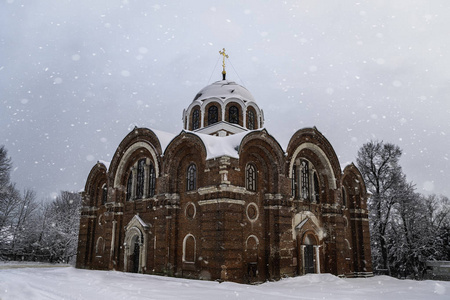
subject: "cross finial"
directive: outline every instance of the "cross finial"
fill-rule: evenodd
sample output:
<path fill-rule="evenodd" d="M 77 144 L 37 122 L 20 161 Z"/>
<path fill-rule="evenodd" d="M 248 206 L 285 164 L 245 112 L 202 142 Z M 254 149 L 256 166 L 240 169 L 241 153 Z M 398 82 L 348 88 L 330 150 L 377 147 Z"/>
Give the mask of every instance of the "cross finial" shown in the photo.
<path fill-rule="evenodd" d="M 219 51 L 219 54 L 223 56 L 223 65 L 222 63 L 223 69 L 222 73 L 223 77 L 223 80 L 227 79 L 226 78 L 225 63 L 225 58 L 228 58 L 228 56 L 225 52 L 225 48 L 224 47 L 222 51 Z"/>

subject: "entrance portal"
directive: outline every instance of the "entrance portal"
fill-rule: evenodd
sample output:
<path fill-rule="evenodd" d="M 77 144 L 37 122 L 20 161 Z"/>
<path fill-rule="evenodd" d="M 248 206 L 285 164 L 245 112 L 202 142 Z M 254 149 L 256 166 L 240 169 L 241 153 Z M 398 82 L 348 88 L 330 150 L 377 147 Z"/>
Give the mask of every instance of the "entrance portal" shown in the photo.
<path fill-rule="evenodd" d="M 128 272 L 139 273 L 145 273 L 146 270 L 147 254 L 148 236 L 150 225 L 145 223 L 138 215 L 135 215 L 129 223 L 125 226 L 124 253 L 124 271 Z"/>
<path fill-rule="evenodd" d="M 298 274 L 320 273 L 320 261 L 319 248 L 316 236 L 310 232 L 303 235 L 303 240 L 298 235 L 298 247 L 297 253 L 300 263 L 298 266 Z"/>
<path fill-rule="evenodd" d="M 304 262 L 305 274 L 311 273 L 315 273 L 314 254 L 314 250 L 313 245 L 305 245 L 304 250 Z"/>
<path fill-rule="evenodd" d="M 132 266 L 131 267 L 131 272 L 136 273 L 140 272 L 139 271 L 139 267 L 140 251 L 140 247 L 137 236 L 136 237 L 133 242 L 134 244 L 133 251 L 131 259 Z"/>

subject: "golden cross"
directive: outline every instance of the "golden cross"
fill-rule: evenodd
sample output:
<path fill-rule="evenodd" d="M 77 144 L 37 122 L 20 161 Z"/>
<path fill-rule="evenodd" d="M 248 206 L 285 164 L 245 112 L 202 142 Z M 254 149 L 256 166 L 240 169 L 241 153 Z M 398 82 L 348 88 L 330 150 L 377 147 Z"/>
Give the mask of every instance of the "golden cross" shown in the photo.
<path fill-rule="evenodd" d="M 226 58 L 230 57 L 225 53 L 225 49 L 224 47 L 222 51 L 219 51 L 219 54 L 223 56 L 223 65 L 222 63 L 223 69 L 222 73 L 224 78 L 225 81 L 225 73 L 226 75 L 225 66 L 225 58 Z"/>

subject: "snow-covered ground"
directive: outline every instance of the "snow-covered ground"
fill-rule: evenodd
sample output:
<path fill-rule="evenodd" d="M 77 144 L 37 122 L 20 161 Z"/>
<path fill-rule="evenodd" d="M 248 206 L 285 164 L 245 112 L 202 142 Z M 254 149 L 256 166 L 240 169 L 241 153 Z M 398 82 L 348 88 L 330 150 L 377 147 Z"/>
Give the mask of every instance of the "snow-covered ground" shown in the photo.
<path fill-rule="evenodd" d="M 20 268 L 16 265 L 1 265 L 0 272 L 0 300 L 19 299 L 56 299 L 60 300 L 89 299 L 101 300 L 128 299 L 231 299 L 356 299 L 360 300 L 365 299 L 399 300 L 404 299 L 450 299 L 450 282 L 399 280 L 385 276 L 362 279 L 342 279 L 329 274 L 309 275 L 293 278 L 289 278 L 276 282 L 268 282 L 257 286 L 245 285 L 227 282 L 222 283 L 126 273 L 110 271 L 97 271 L 81 270 L 70 267 L 60 267 L 36 268 L 30 267 Z"/>

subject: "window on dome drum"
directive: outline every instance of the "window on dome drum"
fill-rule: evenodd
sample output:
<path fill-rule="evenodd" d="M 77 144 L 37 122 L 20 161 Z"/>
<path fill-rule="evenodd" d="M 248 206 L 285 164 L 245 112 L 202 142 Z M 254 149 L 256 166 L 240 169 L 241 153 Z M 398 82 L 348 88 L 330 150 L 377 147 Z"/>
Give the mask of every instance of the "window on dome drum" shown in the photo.
<path fill-rule="evenodd" d="M 149 168 L 149 182 L 148 195 L 149 197 L 153 197 L 155 194 L 156 178 L 155 169 L 152 163 L 150 163 Z"/>
<path fill-rule="evenodd" d="M 102 189 L 101 200 L 101 204 L 104 205 L 107 201 L 107 188 L 106 184 L 103 184 Z"/>
<path fill-rule="evenodd" d="M 301 173 L 301 197 L 304 199 L 310 199 L 310 190 L 309 165 L 307 161 L 306 160 L 302 160 L 300 161 Z"/>
<path fill-rule="evenodd" d="M 229 109 L 229 121 L 230 123 L 239 124 L 239 111 L 237 107 L 235 106 L 231 106 Z"/>
<path fill-rule="evenodd" d="M 190 164 L 187 169 L 187 183 L 186 187 L 187 191 L 192 191 L 196 189 L 196 183 L 197 179 L 196 168 L 195 164 Z"/>
<path fill-rule="evenodd" d="M 246 168 L 246 189 L 250 191 L 256 192 L 256 184 L 257 178 L 256 167 L 252 164 L 248 164 Z"/>
<path fill-rule="evenodd" d="M 254 112 L 251 110 L 249 110 L 248 113 L 248 129 L 253 130 L 255 129 L 255 119 Z"/>
<path fill-rule="evenodd" d="M 127 183 L 126 197 L 126 201 L 130 201 L 132 197 L 132 193 L 133 177 L 133 172 L 131 171 L 128 178 Z"/>
<path fill-rule="evenodd" d="M 145 159 L 141 159 L 138 161 L 137 170 L 137 175 L 136 194 L 136 198 L 139 199 L 143 198 L 144 187 L 145 173 Z"/>
<path fill-rule="evenodd" d="M 209 107 L 208 112 L 208 125 L 211 125 L 218 122 L 218 110 L 217 106 L 213 105 L 214 106 Z"/>
<path fill-rule="evenodd" d="M 200 125 L 200 112 L 198 108 L 195 108 L 192 115 L 192 130 L 194 130 L 199 129 Z"/>

